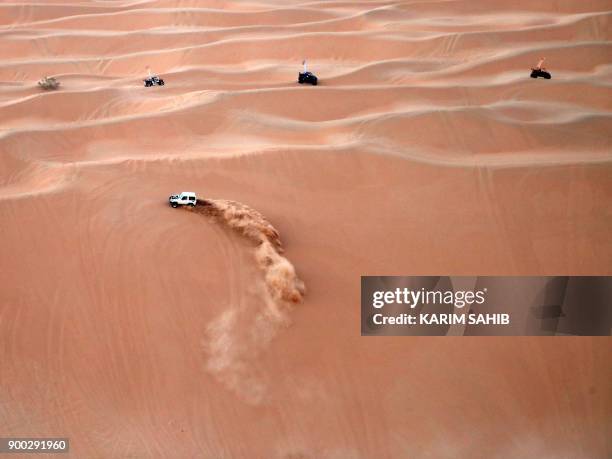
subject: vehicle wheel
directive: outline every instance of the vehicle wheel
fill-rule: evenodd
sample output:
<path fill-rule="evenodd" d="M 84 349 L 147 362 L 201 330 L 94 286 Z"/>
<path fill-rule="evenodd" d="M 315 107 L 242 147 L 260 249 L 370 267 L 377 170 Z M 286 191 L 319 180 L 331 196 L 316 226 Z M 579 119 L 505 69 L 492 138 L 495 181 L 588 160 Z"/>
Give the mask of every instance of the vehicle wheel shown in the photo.
<path fill-rule="evenodd" d="M 312 83 L 313 86 L 317 86 L 318 82 L 317 80 L 314 80 Z"/>
<path fill-rule="evenodd" d="M 163 86 L 165 84 L 163 80 L 160 80 L 159 83 L 160 86 Z"/>
<path fill-rule="evenodd" d="M 191 207 L 195 207 L 195 203 L 189 203 L 188 205 Z"/>
<path fill-rule="evenodd" d="M 545 74 L 542 76 L 546 79 L 551 79 L 551 75 L 549 74 Z"/>
<path fill-rule="evenodd" d="M 178 204 L 176 203 L 171 203 L 171 205 L 173 208 L 177 208 L 178 206 Z"/>

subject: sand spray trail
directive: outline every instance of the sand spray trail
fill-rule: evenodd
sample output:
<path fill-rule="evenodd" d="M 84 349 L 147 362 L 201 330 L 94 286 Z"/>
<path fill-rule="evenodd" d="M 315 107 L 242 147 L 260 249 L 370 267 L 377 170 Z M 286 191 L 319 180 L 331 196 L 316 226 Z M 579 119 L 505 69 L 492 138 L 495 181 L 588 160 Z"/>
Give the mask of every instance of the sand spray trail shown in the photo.
<path fill-rule="evenodd" d="M 258 268 L 264 273 L 263 285 L 250 286 L 255 293 L 248 301 L 238 300 L 209 325 L 204 347 L 208 355 L 207 368 L 217 379 L 247 402 L 257 405 L 266 399 L 266 386 L 265 375 L 259 374 L 252 363 L 254 358 L 267 347 L 279 330 L 290 323 L 289 314 L 293 306 L 301 302 L 305 292 L 305 285 L 298 277 L 294 267 L 284 255 L 278 231 L 257 211 L 241 203 L 227 200 L 199 200 L 198 205 L 190 210 L 213 219 L 225 227 L 234 231 L 254 244 L 253 254 Z"/>

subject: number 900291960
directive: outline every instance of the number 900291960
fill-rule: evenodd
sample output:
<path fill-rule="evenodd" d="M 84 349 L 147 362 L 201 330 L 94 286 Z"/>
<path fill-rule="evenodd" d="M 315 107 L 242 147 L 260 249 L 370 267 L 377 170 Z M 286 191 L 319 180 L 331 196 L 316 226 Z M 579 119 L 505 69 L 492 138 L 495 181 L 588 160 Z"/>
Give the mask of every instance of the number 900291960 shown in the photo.
<path fill-rule="evenodd" d="M 60 452 L 67 452 L 69 446 L 68 439 L 64 438 L 2 438 L 0 441 L 0 453 L 25 452 L 55 453 Z"/>

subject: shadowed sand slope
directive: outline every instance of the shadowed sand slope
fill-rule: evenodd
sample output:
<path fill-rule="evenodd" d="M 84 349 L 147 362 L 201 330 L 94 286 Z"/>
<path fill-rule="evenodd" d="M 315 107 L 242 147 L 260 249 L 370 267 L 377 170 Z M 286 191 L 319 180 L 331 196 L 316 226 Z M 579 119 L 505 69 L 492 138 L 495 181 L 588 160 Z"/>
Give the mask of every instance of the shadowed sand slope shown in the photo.
<path fill-rule="evenodd" d="M 611 6 L 609 0 L 449 1 L 112 0 L 0 1 L 0 433 L 4 436 L 68 436 L 73 457 L 166 457 L 319 459 L 422 458 L 608 458 L 612 403 L 609 338 L 360 338 L 359 333 L 360 275 L 611 275 L 612 121 Z M 196 191 L 201 203 L 189 212 L 167 207 L 167 195 L 179 191 Z M 303 58 L 320 79 L 318 87 L 301 86 L 295 81 Z M 529 79 L 530 68 L 544 55 L 552 80 Z M 167 82 L 163 87 L 143 88 L 148 66 Z M 57 91 L 43 91 L 35 83 L 46 74 L 62 82 Z"/>

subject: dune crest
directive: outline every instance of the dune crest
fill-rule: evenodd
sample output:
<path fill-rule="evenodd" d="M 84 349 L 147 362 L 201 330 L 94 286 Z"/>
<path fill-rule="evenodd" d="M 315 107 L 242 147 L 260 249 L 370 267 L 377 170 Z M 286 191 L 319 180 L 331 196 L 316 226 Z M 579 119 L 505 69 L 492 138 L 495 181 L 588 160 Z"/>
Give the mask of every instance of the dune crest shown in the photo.
<path fill-rule="evenodd" d="M 262 214 L 242 203 L 225 200 L 199 200 L 197 207 L 189 209 L 206 217 L 211 217 L 220 224 L 233 231 L 255 244 L 253 255 L 258 267 L 264 274 L 264 288 L 255 287 L 256 293 L 252 301 L 237 301 L 209 325 L 204 347 L 208 355 L 207 368 L 218 380 L 248 403 L 255 404 L 263 403 L 266 396 L 266 385 L 264 375 L 258 374 L 251 362 L 271 341 L 281 328 L 290 324 L 289 313 L 294 305 L 302 302 L 305 292 L 305 285 L 297 275 L 294 267 L 290 261 L 282 255 L 283 250 L 278 231 L 265 218 Z"/>

